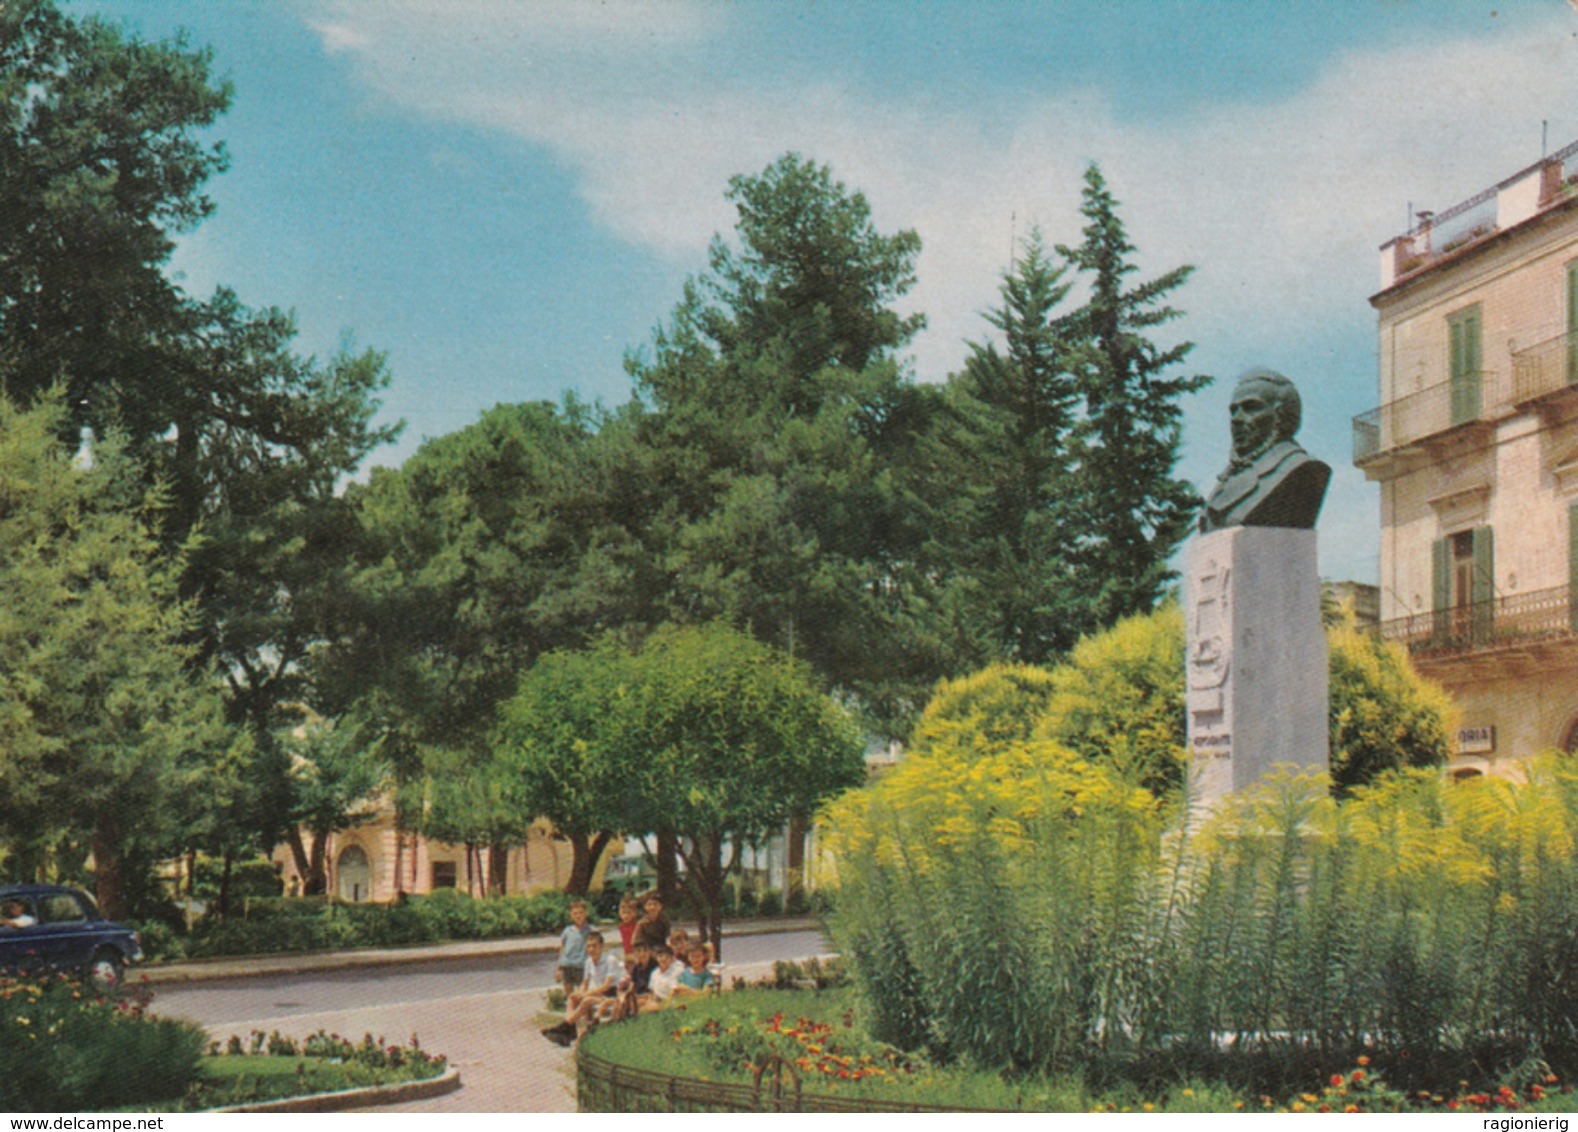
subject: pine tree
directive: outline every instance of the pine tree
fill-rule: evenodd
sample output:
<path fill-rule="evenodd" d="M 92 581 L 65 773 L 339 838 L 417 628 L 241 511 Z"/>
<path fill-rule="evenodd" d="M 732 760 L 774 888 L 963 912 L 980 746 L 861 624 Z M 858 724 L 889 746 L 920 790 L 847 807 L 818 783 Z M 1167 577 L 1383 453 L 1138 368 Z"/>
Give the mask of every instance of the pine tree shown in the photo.
<path fill-rule="evenodd" d="M 1070 363 L 1086 406 L 1079 505 L 1086 526 L 1073 553 L 1098 625 L 1151 609 L 1173 575 L 1168 559 L 1188 531 L 1201 502 L 1191 483 L 1174 477 L 1180 443 L 1181 397 L 1210 383 L 1208 375 L 1167 376 L 1194 348 L 1189 341 L 1163 349 L 1144 334 L 1181 314 L 1166 303 L 1167 296 L 1187 280 L 1194 268 L 1185 265 L 1125 290 L 1126 277 L 1137 270 L 1116 201 L 1094 163 L 1087 170 L 1081 210 L 1087 221 L 1079 247 L 1058 246 L 1059 254 L 1089 278 L 1091 292 L 1087 303 L 1064 322 L 1064 329 L 1079 341 Z"/>
<path fill-rule="evenodd" d="M 1004 335 L 1003 352 L 994 344 L 974 344 L 965 368 L 949 389 L 962 422 L 978 493 L 967 533 L 974 594 L 965 600 L 967 633 L 980 643 L 982 659 L 1001 658 L 1035 665 L 1062 654 L 1091 626 L 1088 615 L 1073 602 L 1066 531 L 1075 518 L 1076 436 L 1080 393 L 1070 368 L 1072 346 L 1055 311 L 1070 291 L 1066 268 L 1049 257 L 1039 231 L 1026 240 L 1021 258 L 1004 274 L 1001 286 L 1002 305 L 984 317 Z"/>

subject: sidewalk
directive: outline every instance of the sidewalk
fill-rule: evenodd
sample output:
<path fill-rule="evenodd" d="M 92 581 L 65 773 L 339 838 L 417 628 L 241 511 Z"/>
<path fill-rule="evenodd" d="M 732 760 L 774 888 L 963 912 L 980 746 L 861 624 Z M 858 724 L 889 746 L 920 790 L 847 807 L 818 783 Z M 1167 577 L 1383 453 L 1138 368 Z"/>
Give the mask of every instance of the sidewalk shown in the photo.
<path fill-rule="evenodd" d="M 558 951 L 558 935 L 479 941 L 460 941 L 432 945 L 215 958 L 133 968 L 128 974 L 129 982 L 151 984 L 206 981 L 314 971 L 324 971 L 483 957 L 504 956 Z M 815 917 L 741 920 L 725 927 L 724 940 L 740 936 L 816 930 L 822 926 Z"/>

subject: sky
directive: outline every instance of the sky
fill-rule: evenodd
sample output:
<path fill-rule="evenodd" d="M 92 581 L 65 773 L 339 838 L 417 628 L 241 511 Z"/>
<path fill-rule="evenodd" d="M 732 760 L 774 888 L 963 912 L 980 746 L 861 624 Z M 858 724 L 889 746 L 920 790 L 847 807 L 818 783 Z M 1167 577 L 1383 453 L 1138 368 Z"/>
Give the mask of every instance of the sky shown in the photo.
<path fill-rule="evenodd" d="M 1197 271 L 1173 299 L 1185 315 L 1158 336 L 1196 343 L 1186 368 L 1217 380 L 1187 401 L 1181 473 L 1206 492 L 1228 457 L 1227 402 L 1237 373 L 1267 365 L 1295 379 L 1306 401 L 1301 443 L 1335 468 L 1320 526 L 1323 577 L 1377 581 L 1379 494 L 1351 465 L 1351 418 L 1378 403 L 1374 309 L 1380 245 L 1407 227 L 1410 207 L 1443 210 L 1578 137 L 1578 0 L 1321 0 L 1056 0 L 1016 3 L 987 0 L 735 0 L 77 0 L 67 10 L 104 17 L 151 39 L 186 31 L 235 85 L 234 106 L 212 132 L 227 143 L 232 167 L 209 184 L 217 213 L 181 240 L 171 267 L 194 295 L 228 284 L 250 305 L 294 309 L 303 351 L 327 358 L 344 344 L 386 351 L 392 378 L 381 419 L 407 421 L 403 437 L 369 462 L 395 466 L 425 439 L 463 428 L 495 403 L 577 396 L 620 405 L 631 393 L 623 362 L 670 313 L 687 277 L 704 271 L 709 239 L 734 227 L 726 182 L 796 150 L 866 195 L 880 230 L 916 229 L 923 242 L 916 285 L 902 306 L 929 319 L 906 356 L 915 381 L 942 382 L 981 340 L 1013 247 L 1036 226 L 1049 243 L 1077 243 L 1083 172 L 1096 161 L 1118 201 L 1144 278 L 1190 263 Z"/>

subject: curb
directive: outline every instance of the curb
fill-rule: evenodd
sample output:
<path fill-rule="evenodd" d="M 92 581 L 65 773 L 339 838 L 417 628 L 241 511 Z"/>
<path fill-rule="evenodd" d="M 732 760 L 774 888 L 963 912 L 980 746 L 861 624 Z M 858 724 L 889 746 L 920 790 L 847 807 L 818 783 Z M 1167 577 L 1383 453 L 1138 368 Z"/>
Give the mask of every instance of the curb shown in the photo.
<path fill-rule="evenodd" d="M 211 1113 L 323 1113 L 344 1111 L 355 1108 L 381 1106 L 441 1096 L 458 1090 L 462 1085 L 458 1068 L 451 1067 L 437 1077 L 388 1085 L 363 1087 L 341 1091 L 207 1110 Z"/>
<path fill-rule="evenodd" d="M 538 937 L 527 939 L 465 941 L 405 948 L 360 949 L 212 958 L 138 969 L 136 976 L 127 980 L 128 986 L 189 983 L 348 969 L 556 952 L 559 945 L 555 937 Z M 822 929 L 821 921 L 808 917 L 777 921 L 766 920 L 746 921 L 724 931 L 724 938 Z"/>

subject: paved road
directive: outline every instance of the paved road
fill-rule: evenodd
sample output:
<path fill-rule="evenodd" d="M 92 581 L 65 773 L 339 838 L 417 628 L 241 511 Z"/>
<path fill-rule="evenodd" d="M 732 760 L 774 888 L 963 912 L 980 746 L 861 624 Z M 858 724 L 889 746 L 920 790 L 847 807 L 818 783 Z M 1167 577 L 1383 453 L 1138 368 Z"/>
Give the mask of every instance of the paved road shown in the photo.
<path fill-rule="evenodd" d="M 300 1038 L 322 1027 L 358 1040 L 365 1031 L 399 1043 L 418 1033 L 424 1047 L 447 1055 L 460 1068 L 464 1087 L 455 1094 L 403 1107 L 410 1111 L 574 1111 L 569 1052 L 546 1042 L 537 1032 L 536 1015 L 542 1008 L 544 990 L 554 981 L 552 954 L 437 960 L 373 968 L 277 975 L 155 987 L 152 1009 L 159 1014 L 189 1018 L 205 1026 L 215 1037 L 275 1030 Z M 727 937 L 724 952 L 729 969 L 824 953 L 828 946 L 817 931 Z"/>

